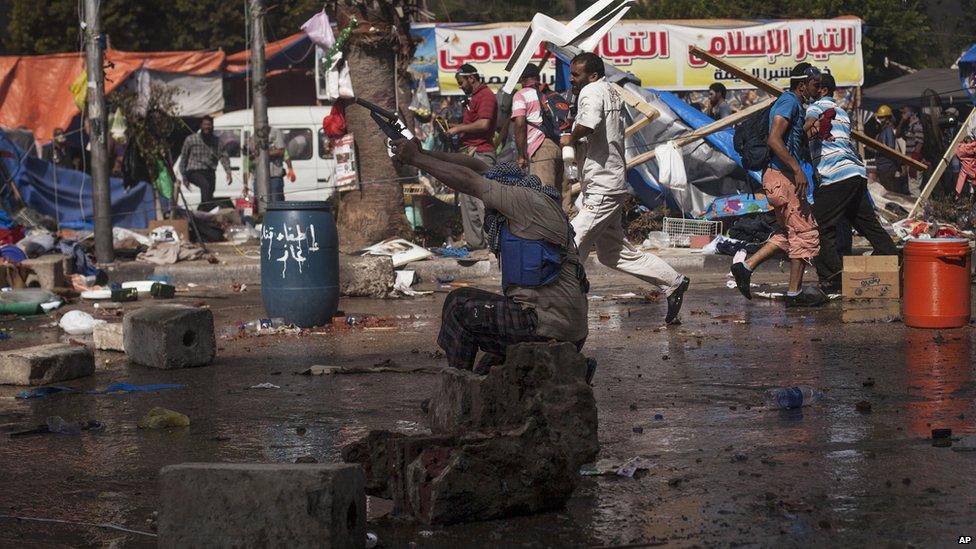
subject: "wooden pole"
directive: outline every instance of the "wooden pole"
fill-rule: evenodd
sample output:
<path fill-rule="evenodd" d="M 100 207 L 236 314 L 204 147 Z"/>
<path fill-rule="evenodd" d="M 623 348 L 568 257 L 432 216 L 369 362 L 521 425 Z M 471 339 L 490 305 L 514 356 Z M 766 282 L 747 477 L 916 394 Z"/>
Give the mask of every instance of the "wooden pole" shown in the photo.
<path fill-rule="evenodd" d="M 250 4 L 251 26 L 252 24 L 251 41 L 252 111 L 253 115 L 255 153 L 254 186 L 256 200 L 255 209 L 257 215 L 263 217 L 266 210 L 270 194 L 270 185 L 269 142 L 270 130 L 266 92 L 267 83 L 265 71 L 265 45 L 264 28 L 265 0 L 251 0 Z"/>
<path fill-rule="evenodd" d="M 700 139 L 738 123 L 745 118 L 770 106 L 775 101 L 771 97 L 767 99 L 712 123 L 701 127 L 689 133 L 679 136 L 674 139 L 675 143 L 680 147 Z M 655 151 L 651 150 L 634 157 L 627 164 L 627 168 L 630 169 L 655 158 Z"/>
<path fill-rule="evenodd" d="M 955 153 L 957 146 L 968 133 L 975 122 L 976 124 L 976 109 L 973 109 L 965 120 L 948 148 L 934 169 L 929 179 L 910 212 L 907 218 L 915 218 L 918 214 L 923 204 L 929 197 L 940 180 Z"/>
<path fill-rule="evenodd" d="M 757 77 L 734 65 L 707 52 L 696 46 L 690 46 L 690 52 L 713 65 L 734 75 L 738 78 L 763 90 L 775 97 L 780 96 L 784 91 L 767 80 Z M 922 162 L 903 154 L 896 150 L 888 147 L 857 130 L 852 130 L 851 135 L 853 139 L 899 162 L 910 165 L 920 170 L 926 170 L 927 166 Z"/>
<path fill-rule="evenodd" d="M 107 117 L 104 92 L 104 51 L 103 36 L 100 29 L 100 3 L 96 0 L 85 0 L 83 26 L 86 50 L 87 84 L 87 111 L 90 130 L 89 140 L 93 189 L 95 253 L 98 264 L 108 264 L 114 261 L 110 183 L 109 176 L 107 130 Z"/>
<path fill-rule="evenodd" d="M 625 130 L 625 137 L 629 137 L 660 116 L 660 112 L 638 95 L 615 83 L 610 84 L 620 93 L 622 100 L 644 116 Z"/>

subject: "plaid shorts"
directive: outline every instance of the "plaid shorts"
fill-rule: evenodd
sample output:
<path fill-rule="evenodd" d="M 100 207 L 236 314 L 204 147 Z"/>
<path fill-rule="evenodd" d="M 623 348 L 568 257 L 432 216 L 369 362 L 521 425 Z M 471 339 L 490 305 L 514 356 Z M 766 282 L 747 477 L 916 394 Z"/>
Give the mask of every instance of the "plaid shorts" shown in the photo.
<path fill-rule="evenodd" d="M 523 342 L 546 341 L 550 339 L 536 335 L 537 315 L 531 308 L 526 308 L 502 295 L 474 288 L 462 288 L 452 291 L 447 297 L 443 307 L 441 328 L 438 337 L 438 344 L 444 350 L 450 366 L 462 369 L 472 369 L 479 349 L 485 353 L 485 366 L 501 362 L 509 345 Z"/>

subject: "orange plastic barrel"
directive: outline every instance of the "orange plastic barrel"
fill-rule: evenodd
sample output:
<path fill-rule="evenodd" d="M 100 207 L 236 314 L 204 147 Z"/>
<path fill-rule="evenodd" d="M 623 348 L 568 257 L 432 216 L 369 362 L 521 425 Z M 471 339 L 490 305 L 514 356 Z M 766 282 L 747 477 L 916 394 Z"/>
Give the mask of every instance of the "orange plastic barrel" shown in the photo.
<path fill-rule="evenodd" d="M 972 265 L 972 255 L 967 238 L 935 238 L 908 241 L 904 249 L 904 325 L 917 328 L 956 328 L 969 324 L 971 313 L 970 281 Z"/>

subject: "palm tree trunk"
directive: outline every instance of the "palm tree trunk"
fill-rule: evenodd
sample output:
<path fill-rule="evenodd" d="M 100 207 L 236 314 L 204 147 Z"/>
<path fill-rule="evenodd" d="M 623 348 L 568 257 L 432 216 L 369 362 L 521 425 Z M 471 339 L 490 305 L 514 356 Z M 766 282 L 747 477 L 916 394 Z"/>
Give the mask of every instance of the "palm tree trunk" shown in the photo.
<path fill-rule="evenodd" d="M 387 154 L 386 137 L 371 119 L 367 110 L 351 104 L 346 111 L 347 131 L 354 135 L 360 181 L 361 185 L 359 189 L 343 193 L 339 202 L 339 224 L 340 246 L 344 249 L 355 249 L 392 237 L 410 236 L 410 227 L 405 214 L 402 187 L 396 170 Z M 388 2 L 378 1 L 352 8 L 344 2 L 337 6 L 337 24 L 340 29 L 345 27 L 354 16 L 360 23 L 350 38 L 345 57 L 356 96 L 363 98 L 390 110 L 396 110 L 395 73 L 397 67 L 396 56 L 399 49 L 397 37 L 397 15 Z"/>

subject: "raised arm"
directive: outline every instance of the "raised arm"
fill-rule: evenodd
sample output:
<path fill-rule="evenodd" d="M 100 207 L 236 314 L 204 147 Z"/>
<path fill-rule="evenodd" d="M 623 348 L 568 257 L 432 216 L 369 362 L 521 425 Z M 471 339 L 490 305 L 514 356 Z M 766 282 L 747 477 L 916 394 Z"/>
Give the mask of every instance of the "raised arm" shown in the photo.
<path fill-rule="evenodd" d="M 487 180 L 466 165 L 450 160 L 446 160 L 439 158 L 433 154 L 422 152 L 415 142 L 410 140 L 397 140 L 392 143 L 395 155 L 394 159 L 402 164 L 413 166 L 429 174 L 448 187 L 456 191 L 476 197 L 481 198 L 487 189 Z M 471 158 L 466 155 L 455 154 L 450 157 L 460 156 Z"/>
<path fill-rule="evenodd" d="M 776 115 L 773 119 L 773 123 L 767 139 L 767 144 L 771 152 L 785 165 L 793 172 L 796 189 L 798 196 L 805 196 L 808 183 L 805 175 L 798 161 L 790 155 L 783 138 L 789 128 L 789 121 L 782 116 Z"/>
<path fill-rule="evenodd" d="M 418 143 L 418 148 L 424 154 L 435 158 L 441 161 L 465 167 L 479 174 L 483 173 L 491 167 L 486 163 L 473 156 L 461 153 L 456 153 L 437 151 L 423 151 Z"/>

